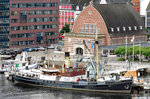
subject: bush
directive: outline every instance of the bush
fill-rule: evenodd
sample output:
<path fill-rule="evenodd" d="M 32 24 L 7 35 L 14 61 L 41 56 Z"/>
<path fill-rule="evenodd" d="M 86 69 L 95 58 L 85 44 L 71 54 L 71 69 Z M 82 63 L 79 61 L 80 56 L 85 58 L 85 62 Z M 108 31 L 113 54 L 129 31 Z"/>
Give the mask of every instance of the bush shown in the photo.
<path fill-rule="evenodd" d="M 118 61 L 125 61 L 125 59 L 123 58 L 118 58 Z"/>

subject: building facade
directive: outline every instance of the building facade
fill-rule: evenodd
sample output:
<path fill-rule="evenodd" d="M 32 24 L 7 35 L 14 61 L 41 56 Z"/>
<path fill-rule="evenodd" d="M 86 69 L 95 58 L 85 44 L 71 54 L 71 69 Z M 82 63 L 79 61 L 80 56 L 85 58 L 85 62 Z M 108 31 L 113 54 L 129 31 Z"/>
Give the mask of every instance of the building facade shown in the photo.
<path fill-rule="evenodd" d="M 59 30 L 63 29 L 62 28 L 65 24 L 69 24 L 70 25 L 70 29 L 72 29 L 75 21 L 78 16 L 82 10 L 88 6 L 90 1 L 92 0 L 60 0 L 59 13 L 60 16 L 59 23 L 60 21 Z M 140 10 L 140 1 L 138 0 L 93 0 L 93 3 L 96 4 L 119 4 L 117 3 L 121 4 L 125 4 L 127 3 L 131 5 L 136 9 L 139 14 Z"/>
<path fill-rule="evenodd" d="M 134 35 L 134 42 L 137 43 L 138 43 L 139 39 L 142 42 L 146 42 L 147 40 L 147 35 L 145 29 L 144 24 L 141 18 L 134 8 L 131 5 L 127 4 L 100 4 L 91 4 L 85 8 L 80 14 L 76 20 L 72 31 L 71 33 L 66 33 L 65 36 L 64 48 L 65 52 L 69 52 L 73 55 L 86 55 L 87 53 L 86 49 L 83 43 L 83 39 L 85 41 L 91 53 L 93 54 L 95 50 L 93 44 L 94 44 L 96 35 L 98 35 L 98 39 L 100 46 L 105 45 L 119 45 L 126 44 L 126 35 L 127 37 L 128 44 L 131 43 L 131 39 L 132 39 Z"/>
<path fill-rule="evenodd" d="M 8 48 L 9 46 L 9 0 L 0 0 L 0 48 Z"/>
<path fill-rule="evenodd" d="M 60 31 L 65 24 L 69 24 L 71 30 L 73 28 L 74 22 L 77 17 L 84 8 L 88 5 L 91 0 L 60 0 L 59 11 L 60 19 L 59 17 L 60 26 L 59 24 L 59 29 Z"/>
<path fill-rule="evenodd" d="M 148 40 L 150 40 L 150 1 L 149 3 L 146 10 L 145 21 L 145 26 L 147 29 L 149 36 L 148 35 Z"/>
<path fill-rule="evenodd" d="M 10 48 L 23 47 L 43 46 L 46 46 L 55 43 L 57 43 L 59 39 L 58 38 L 59 22 L 58 17 L 59 19 L 59 0 L 10 0 L 10 41 Z"/>

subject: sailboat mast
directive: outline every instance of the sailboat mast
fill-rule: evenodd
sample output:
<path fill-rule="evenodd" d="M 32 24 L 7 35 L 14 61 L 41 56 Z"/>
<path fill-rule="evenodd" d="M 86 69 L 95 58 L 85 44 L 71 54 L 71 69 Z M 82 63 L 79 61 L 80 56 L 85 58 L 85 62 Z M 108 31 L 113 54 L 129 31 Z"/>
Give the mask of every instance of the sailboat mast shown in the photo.
<path fill-rule="evenodd" d="M 95 40 L 96 48 L 96 59 L 97 71 L 97 81 L 99 78 L 99 52 L 98 54 L 99 51 L 98 46 L 99 48 L 98 41 L 98 33 L 96 33 L 96 42 Z"/>
<path fill-rule="evenodd" d="M 126 46 L 125 57 L 126 61 L 127 59 L 127 41 L 128 43 L 127 38 L 127 34 L 126 37 Z"/>

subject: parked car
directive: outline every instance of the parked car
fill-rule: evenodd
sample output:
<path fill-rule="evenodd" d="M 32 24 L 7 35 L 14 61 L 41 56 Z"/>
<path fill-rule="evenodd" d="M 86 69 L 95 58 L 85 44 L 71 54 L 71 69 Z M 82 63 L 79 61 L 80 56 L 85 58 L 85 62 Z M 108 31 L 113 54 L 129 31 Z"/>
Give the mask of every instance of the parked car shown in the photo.
<path fill-rule="evenodd" d="M 40 46 L 36 47 L 38 51 L 45 51 L 45 48 Z"/>
<path fill-rule="evenodd" d="M 6 54 L 6 50 L 2 50 L 0 53 L 2 54 L 0 55 L 5 55 Z"/>
<path fill-rule="evenodd" d="M 107 54 L 102 54 L 101 57 L 107 57 Z"/>
<path fill-rule="evenodd" d="M 17 54 L 21 54 L 23 50 L 24 49 L 14 49 L 14 52 Z"/>
<path fill-rule="evenodd" d="M 30 48 L 25 48 L 24 51 L 29 52 L 33 50 Z"/>
<path fill-rule="evenodd" d="M 38 51 L 38 48 L 34 47 L 33 46 L 32 51 Z"/>
<path fill-rule="evenodd" d="M 51 45 L 46 48 L 50 49 L 54 49 L 54 45 Z"/>

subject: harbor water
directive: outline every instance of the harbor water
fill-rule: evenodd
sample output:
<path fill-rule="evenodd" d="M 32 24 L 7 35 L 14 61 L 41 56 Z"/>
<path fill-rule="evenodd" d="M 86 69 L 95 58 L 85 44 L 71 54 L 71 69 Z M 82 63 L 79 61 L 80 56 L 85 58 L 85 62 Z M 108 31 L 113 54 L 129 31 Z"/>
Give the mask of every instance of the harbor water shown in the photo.
<path fill-rule="evenodd" d="M 16 84 L 11 81 L 7 80 L 4 75 L 5 74 L 0 74 L 0 99 L 150 99 L 150 91 L 141 91 L 138 95 L 136 90 L 135 90 L 131 93 L 133 94 L 119 94 L 101 93 L 97 93 L 85 92 L 81 92 L 66 90 L 62 90 L 46 88 L 34 86 L 23 84 Z"/>

